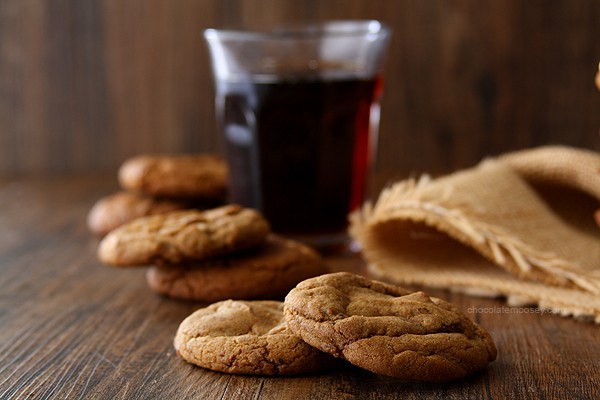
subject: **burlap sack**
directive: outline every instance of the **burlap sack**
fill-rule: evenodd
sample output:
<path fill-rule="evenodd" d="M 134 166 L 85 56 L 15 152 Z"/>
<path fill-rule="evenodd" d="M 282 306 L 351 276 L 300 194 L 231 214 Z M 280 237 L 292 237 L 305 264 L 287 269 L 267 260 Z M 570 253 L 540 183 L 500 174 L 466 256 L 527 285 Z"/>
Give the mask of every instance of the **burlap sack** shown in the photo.
<path fill-rule="evenodd" d="M 403 284 L 444 288 L 479 295 L 504 296 L 510 305 L 537 305 L 541 309 L 564 315 L 589 318 L 600 324 L 600 229 L 594 221 L 593 215 L 600 205 L 600 154 L 589 151 L 557 146 L 527 150 L 484 161 L 475 167 L 435 179 L 424 177 L 402 181 L 383 190 L 375 204 L 368 204 L 351 216 L 350 234 L 361 244 L 370 272 L 377 278 Z"/>

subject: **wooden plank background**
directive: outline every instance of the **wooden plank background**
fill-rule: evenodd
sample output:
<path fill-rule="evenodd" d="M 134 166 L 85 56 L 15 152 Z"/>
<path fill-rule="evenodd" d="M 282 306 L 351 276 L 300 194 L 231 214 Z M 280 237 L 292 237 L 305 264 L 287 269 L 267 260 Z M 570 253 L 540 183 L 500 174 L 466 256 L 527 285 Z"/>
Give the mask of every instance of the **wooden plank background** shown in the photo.
<path fill-rule="evenodd" d="M 600 150 L 600 94 L 592 83 L 600 58 L 600 0 L 307 0 L 299 1 L 251 0 L 0 0 L 0 175 L 105 171 L 115 169 L 126 157 L 145 152 L 181 153 L 188 152 L 221 152 L 221 143 L 215 128 L 212 81 L 209 70 L 208 53 L 200 32 L 209 27 L 258 27 L 289 22 L 350 18 L 376 18 L 390 24 L 394 31 L 386 72 L 378 168 L 403 172 L 437 171 L 469 166 L 485 156 L 514 149 L 550 143 L 560 143 Z"/>

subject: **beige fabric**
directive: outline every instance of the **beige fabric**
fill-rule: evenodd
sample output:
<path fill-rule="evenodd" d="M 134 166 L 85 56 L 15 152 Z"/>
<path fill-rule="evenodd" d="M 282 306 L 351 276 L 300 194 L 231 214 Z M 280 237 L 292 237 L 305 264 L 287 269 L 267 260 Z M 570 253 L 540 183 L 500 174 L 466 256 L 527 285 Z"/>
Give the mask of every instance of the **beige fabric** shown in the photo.
<path fill-rule="evenodd" d="M 591 318 L 600 324 L 600 228 L 595 224 L 593 215 L 600 202 L 600 154 L 589 151 L 557 146 L 520 151 L 484 161 L 475 167 L 435 179 L 424 177 L 399 182 L 383 190 L 375 204 L 368 204 L 351 216 L 350 234 L 361 244 L 371 273 L 376 277 L 397 283 L 446 288 L 473 294 L 505 296 L 511 305 L 536 304 L 542 309 L 565 315 Z"/>

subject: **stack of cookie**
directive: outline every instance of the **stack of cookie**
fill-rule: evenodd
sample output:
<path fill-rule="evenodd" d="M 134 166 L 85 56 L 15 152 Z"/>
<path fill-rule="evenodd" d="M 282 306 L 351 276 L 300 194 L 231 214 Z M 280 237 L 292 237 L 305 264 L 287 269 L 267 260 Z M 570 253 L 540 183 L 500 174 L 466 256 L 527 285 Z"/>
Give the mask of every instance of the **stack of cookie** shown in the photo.
<path fill-rule="evenodd" d="M 282 298 L 301 280 L 328 272 L 318 252 L 302 244 L 271 233 L 269 224 L 258 211 L 231 204 L 203 211 L 194 209 L 176 211 L 138 218 L 111 231 L 101 241 L 98 250 L 98 258 L 106 264 L 119 267 L 150 266 L 147 275 L 148 284 L 155 292 L 175 298 L 208 302 L 230 299 L 271 299 Z"/>
<path fill-rule="evenodd" d="M 88 223 L 93 232 L 104 235 L 97 250 L 100 261 L 115 267 L 149 267 L 146 276 L 150 288 L 160 294 L 175 298 L 214 303 L 196 311 L 182 322 L 175 336 L 174 345 L 178 355 L 190 363 L 216 371 L 238 374 L 281 375 L 308 373 L 327 370 L 345 361 L 372 372 L 399 378 L 440 382 L 460 379 L 484 367 L 496 358 L 496 348 L 489 334 L 450 304 L 442 300 L 349 273 L 330 274 L 318 253 L 310 247 L 271 233 L 269 222 L 257 211 L 232 204 L 202 210 L 195 206 L 199 199 L 217 202 L 225 200 L 226 168 L 222 160 L 209 156 L 187 157 L 142 156 L 127 161 L 119 170 L 119 181 L 124 191 L 101 200 L 90 212 Z"/>
<path fill-rule="evenodd" d="M 92 233 L 102 236 L 125 223 L 140 217 L 191 208 L 209 208 L 222 204 L 225 200 L 227 184 L 227 167 L 225 161 L 217 156 L 205 154 L 197 155 L 142 155 L 126 160 L 119 169 L 118 178 L 121 190 L 98 200 L 88 214 L 87 223 L 89 229 Z"/>
<path fill-rule="evenodd" d="M 405 379 L 442 382 L 460 379 L 484 367 L 496 358 L 496 347 L 488 332 L 469 319 L 454 306 L 440 299 L 430 297 L 422 292 L 411 292 L 402 288 L 349 273 L 342 272 L 323 275 L 305 280 L 288 293 L 284 301 L 222 301 L 196 311 L 182 322 L 175 336 L 174 345 L 178 355 L 188 362 L 204 368 L 227 373 L 269 375 L 309 373 L 331 368 L 343 360 L 374 373 Z"/>

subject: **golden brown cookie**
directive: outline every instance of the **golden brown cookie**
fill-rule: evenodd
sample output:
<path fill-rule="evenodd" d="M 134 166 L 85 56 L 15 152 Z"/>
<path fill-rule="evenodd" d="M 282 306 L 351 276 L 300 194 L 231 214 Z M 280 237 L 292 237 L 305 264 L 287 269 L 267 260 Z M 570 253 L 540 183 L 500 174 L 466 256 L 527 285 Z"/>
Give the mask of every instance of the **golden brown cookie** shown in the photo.
<path fill-rule="evenodd" d="M 281 299 L 298 283 L 305 279 L 329 272 L 320 256 L 312 249 L 300 243 L 271 234 L 262 246 L 240 253 L 185 265 L 157 265 L 150 268 L 147 273 L 147 281 L 151 289 L 158 293 L 175 298 L 211 302 L 227 299 Z"/>
<path fill-rule="evenodd" d="M 156 262 L 179 263 L 191 260 L 199 260 L 243 250 L 262 244 L 270 230 L 269 224 L 257 211 L 234 205 L 229 205 L 203 211 L 195 210 L 185 210 L 139 218 L 112 231 L 103 238 L 98 249 L 98 257 L 104 263 L 116 266 L 139 266 L 152 264 Z"/>
<path fill-rule="evenodd" d="M 283 316 L 283 303 L 276 301 L 240 301 L 226 300 L 198 310 L 185 319 L 180 325 L 174 339 L 174 346 L 178 355 L 188 362 L 198 366 L 216 371 L 237 374 L 266 375 L 284 375 L 317 372 L 332 366 L 335 362 L 334 358 L 308 345 L 289 330 Z"/>
<path fill-rule="evenodd" d="M 303 281 L 285 297 L 284 313 L 290 329 L 309 344 L 335 356 L 343 358 L 357 366 L 379 374 L 406 379 L 440 382 L 458 379 L 483 368 L 496 358 L 496 350 L 493 340 L 487 332 L 469 319 L 454 306 L 440 299 L 428 297 L 424 292 L 412 292 L 402 288 L 349 273 L 341 272 L 321 276 Z"/>
<path fill-rule="evenodd" d="M 96 202 L 90 210 L 87 217 L 87 225 L 89 230 L 93 233 L 102 236 L 122 225 L 140 217 L 152 215 L 161 214 L 172 211 L 190 208 L 185 202 L 155 198 L 141 193 L 122 191 L 103 197 Z"/>
<path fill-rule="evenodd" d="M 196 198 L 223 199 L 226 193 L 227 183 L 227 164 L 221 157 L 210 155 L 142 155 L 126 160 L 121 166 L 118 173 L 119 182 L 123 189 L 138 191 L 157 197 L 182 198 Z"/>

